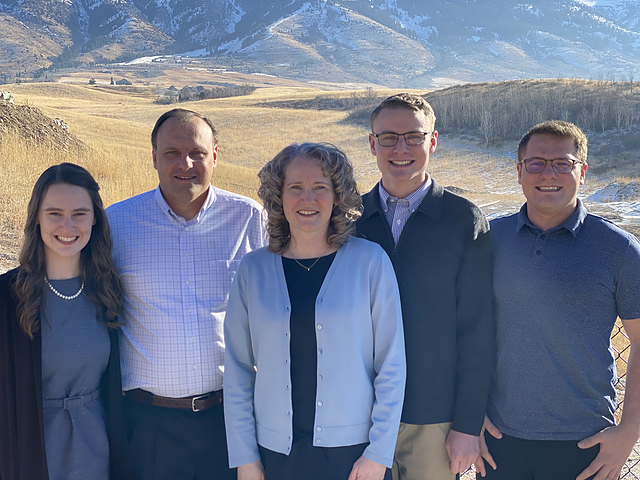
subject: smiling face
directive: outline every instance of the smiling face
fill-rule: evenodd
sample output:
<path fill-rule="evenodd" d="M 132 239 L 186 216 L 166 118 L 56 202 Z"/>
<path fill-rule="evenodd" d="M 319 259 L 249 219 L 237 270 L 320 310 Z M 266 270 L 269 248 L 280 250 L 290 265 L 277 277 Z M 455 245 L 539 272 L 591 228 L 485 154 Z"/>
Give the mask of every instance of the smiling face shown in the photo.
<path fill-rule="evenodd" d="M 167 203 L 177 215 L 189 220 L 195 216 L 202 206 L 206 198 L 217 159 L 217 149 L 211 129 L 203 120 L 197 117 L 192 117 L 185 121 L 181 121 L 175 118 L 169 118 L 159 128 L 157 138 L 157 147 L 153 151 L 153 159 L 154 167 L 158 172 L 160 190 Z"/>
<path fill-rule="evenodd" d="M 579 186 L 584 184 L 587 165 L 578 163 L 570 173 L 562 174 L 555 173 L 550 162 L 547 162 L 543 172 L 536 174 L 528 173 L 521 162 L 517 165 L 518 181 L 527 200 L 527 211 L 530 221 L 535 225 L 544 230 L 560 225 L 573 214 L 577 206 L 577 195 Z M 535 158 L 550 159 L 567 158 L 575 156 L 576 150 L 572 138 L 541 134 L 534 134 L 530 139 L 522 156 L 523 159 Z"/>
<path fill-rule="evenodd" d="M 47 190 L 38 213 L 38 222 L 42 239 L 44 243 L 45 259 L 48 272 L 55 271 L 75 271 L 79 276 L 80 270 L 80 255 L 82 250 L 89 242 L 95 221 L 93 206 L 89 193 L 83 188 L 79 186 L 61 183 L 51 185 Z"/>
<path fill-rule="evenodd" d="M 426 181 L 426 172 L 429 161 L 429 155 L 436 150 L 438 133 L 435 131 L 426 137 L 422 145 L 408 146 L 403 137 L 399 137 L 396 145 L 391 147 L 381 146 L 373 134 L 369 134 L 369 141 L 372 154 L 376 156 L 378 167 L 382 175 L 382 183 L 386 191 L 393 196 L 400 198 L 405 198 L 419 188 Z M 430 123 L 423 112 L 405 108 L 384 108 L 373 121 L 372 126 L 374 134 L 391 133 L 402 134 L 412 132 L 427 132 L 432 130 Z"/>
<path fill-rule="evenodd" d="M 299 241 L 303 238 L 307 238 L 311 235 L 326 242 L 331 216 L 335 200 L 334 190 L 331 180 L 325 176 L 318 160 L 306 157 L 295 157 L 287 167 L 284 180 L 282 196 L 282 204 L 285 217 L 289 224 L 292 240 Z"/>

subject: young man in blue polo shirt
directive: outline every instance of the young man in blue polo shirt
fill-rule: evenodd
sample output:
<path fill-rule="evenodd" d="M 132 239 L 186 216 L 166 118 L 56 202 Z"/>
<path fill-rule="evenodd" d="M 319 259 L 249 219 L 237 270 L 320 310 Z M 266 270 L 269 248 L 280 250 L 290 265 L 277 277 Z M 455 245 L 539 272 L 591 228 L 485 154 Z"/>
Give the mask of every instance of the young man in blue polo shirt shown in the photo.
<path fill-rule="evenodd" d="M 477 456 L 493 360 L 495 335 L 491 284 L 491 252 L 487 221 L 479 208 L 469 201 L 446 190 L 427 173 L 430 155 L 436 151 L 438 134 L 435 128 L 435 117 L 432 107 L 421 96 L 403 93 L 385 99 L 372 113 L 369 143 L 382 177 L 379 184 L 363 197 L 364 213 L 357 226 L 358 235 L 381 245 L 391 258 L 400 288 L 407 363 L 407 377 L 403 410 L 393 465 L 393 480 L 453 480 L 470 466 Z"/>
<path fill-rule="evenodd" d="M 481 456 L 476 463 L 480 476 L 495 480 L 604 480 L 617 479 L 639 435 L 640 427 L 640 243 L 636 238 L 602 218 L 589 214 L 577 197 L 579 186 L 583 184 L 587 168 L 587 140 L 583 132 L 570 122 L 551 121 L 537 125 L 524 136 L 518 148 L 518 179 L 527 201 L 518 213 L 491 222 L 491 238 L 494 250 L 493 280 L 497 323 L 497 356 L 487 409 Z M 613 386 L 616 376 L 610 341 L 612 330 L 619 316 L 631 343 L 627 372 L 623 415 L 619 424 L 615 425 L 616 393 Z"/>

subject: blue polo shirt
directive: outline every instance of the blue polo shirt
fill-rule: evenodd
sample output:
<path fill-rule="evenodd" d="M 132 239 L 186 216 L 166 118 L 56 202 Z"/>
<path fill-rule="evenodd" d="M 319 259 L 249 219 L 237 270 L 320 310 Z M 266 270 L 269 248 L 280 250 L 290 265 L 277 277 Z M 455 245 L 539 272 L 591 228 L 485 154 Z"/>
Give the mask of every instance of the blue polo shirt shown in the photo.
<path fill-rule="evenodd" d="M 610 337 L 617 317 L 627 320 L 640 318 L 640 241 L 605 219 L 589 214 L 580 201 L 577 211 L 561 225 L 543 232 L 529 221 L 525 204 L 518 214 L 491 221 L 491 238 L 494 250 L 493 280 L 497 327 L 497 356 L 488 405 L 488 417 L 505 434 L 519 438 L 533 440 L 581 440 L 614 423 L 616 371 Z"/>

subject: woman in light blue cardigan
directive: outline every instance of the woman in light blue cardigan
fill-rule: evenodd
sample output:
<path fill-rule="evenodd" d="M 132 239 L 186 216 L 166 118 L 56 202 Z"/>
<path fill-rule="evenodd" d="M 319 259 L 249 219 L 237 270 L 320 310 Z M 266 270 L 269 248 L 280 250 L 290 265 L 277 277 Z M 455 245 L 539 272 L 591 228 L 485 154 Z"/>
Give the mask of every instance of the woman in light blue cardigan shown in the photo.
<path fill-rule="evenodd" d="M 231 289 L 225 323 L 225 343 L 224 404 L 230 467 L 238 467 L 238 480 L 277 480 L 325 478 L 333 480 L 382 480 L 392 460 L 403 403 L 406 370 L 400 301 L 395 275 L 389 258 L 377 244 L 353 237 L 354 222 L 360 215 L 361 203 L 350 163 L 340 150 L 329 144 L 295 144 L 285 148 L 260 171 L 260 193 L 268 218 L 269 246 L 244 256 Z"/>

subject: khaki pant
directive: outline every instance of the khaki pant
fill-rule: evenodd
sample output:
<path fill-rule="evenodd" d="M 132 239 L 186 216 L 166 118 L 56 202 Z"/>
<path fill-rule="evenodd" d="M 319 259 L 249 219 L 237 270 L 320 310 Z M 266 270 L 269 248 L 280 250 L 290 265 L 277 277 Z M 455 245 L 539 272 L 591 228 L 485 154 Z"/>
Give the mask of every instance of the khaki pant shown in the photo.
<path fill-rule="evenodd" d="M 416 425 L 400 423 L 399 432 L 394 456 L 392 472 L 393 480 L 455 480 L 457 476 L 449 471 L 449 458 L 445 446 L 446 439 L 452 424 L 447 423 L 424 425 Z"/>

